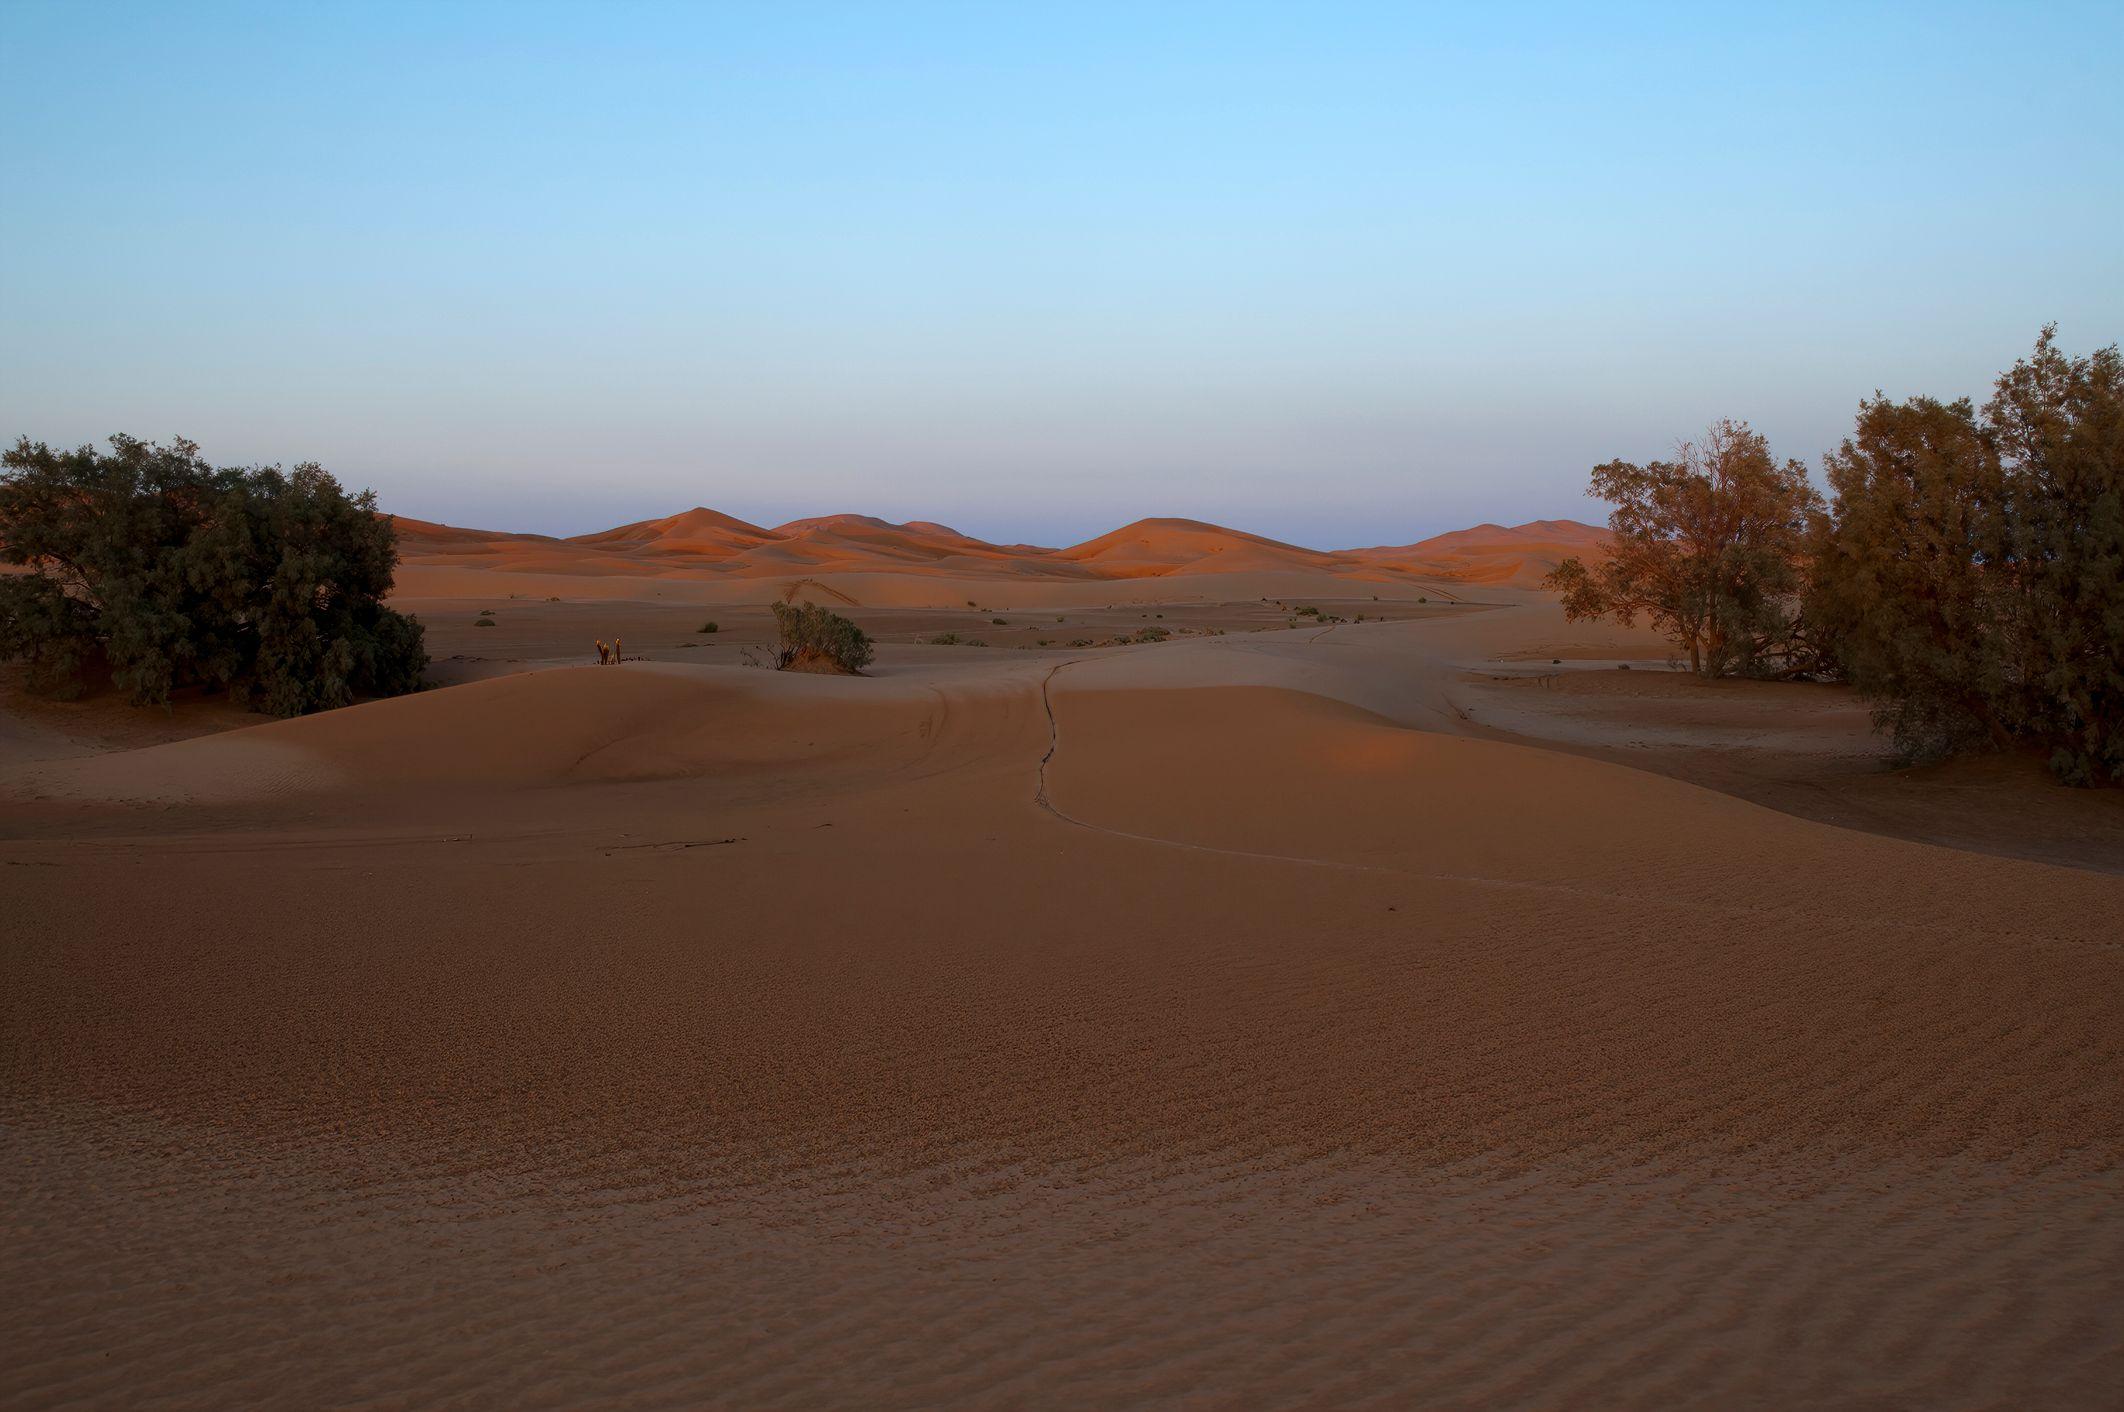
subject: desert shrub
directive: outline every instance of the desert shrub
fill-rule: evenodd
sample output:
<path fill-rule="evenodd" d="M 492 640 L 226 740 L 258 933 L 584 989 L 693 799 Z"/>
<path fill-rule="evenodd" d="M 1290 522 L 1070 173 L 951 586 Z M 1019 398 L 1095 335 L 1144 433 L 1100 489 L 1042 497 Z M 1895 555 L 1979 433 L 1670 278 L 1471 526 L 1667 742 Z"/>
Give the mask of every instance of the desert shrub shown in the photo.
<path fill-rule="evenodd" d="M 954 632 L 946 632 L 932 637 L 928 640 L 931 645 L 960 645 L 962 639 Z"/>
<path fill-rule="evenodd" d="M 483 615 L 474 620 L 473 626 L 478 627 L 494 627 L 498 625 L 495 619 L 490 616 Z"/>
<path fill-rule="evenodd" d="M 1818 528 L 1810 613 L 1824 623 L 1850 678 L 1906 758 L 1932 758 L 1977 745 L 2026 741 L 2048 750 L 2052 771 L 2071 784 L 2124 784 L 2124 361 L 2114 346 L 2077 360 L 2059 353 L 2047 328 L 2030 356 L 2002 375 L 1981 415 L 1967 399 L 1944 404 L 1928 398 L 1862 402 L 1854 435 L 1826 460 L 1835 509 Z"/>
<path fill-rule="evenodd" d="M 1001 626 L 1007 625 L 1006 619 L 999 617 L 994 617 L 991 619 L 992 625 Z"/>
<path fill-rule="evenodd" d="M 1093 640 L 1081 637 L 1070 640 L 1067 645 L 1072 648 L 1085 648 L 1093 646 Z"/>
<path fill-rule="evenodd" d="M 719 624 L 713 620 L 709 620 L 700 625 L 695 631 L 699 634 L 713 634 L 719 632 Z"/>
<path fill-rule="evenodd" d="M 1305 616 L 1320 617 L 1322 610 L 1316 606 L 1302 606 L 1295 610 L 1298 616 Z"/>
<path fill-rule="evenodd" d="M 1165 641 L 1169 635 L 1166 629 L 1153 626 L 1138 630 L 1135 636 L 1136 641 L 1146 643 Z"/>
<path fill-rule="evenodd" d="M 1775 462 L 1765 439 L 1742 422 L 1719 421 L 1697 442 L 1682 442 L 1676 460 L 1638 465 L 1618 460 L 1593 468 L 1590 492 L 1616 506 L 1609 519 L 1612 557 L 1590 569 L 1576 557 L 1564 560 L 1543 583 L 1562 594 L 1567 621 L 1611 618 L 1629 627 L 1639 614 L 1689 656 L 1692 670 L 1707 676 L 1766 674 L 1795 664 L 1799 606 L 1804 589 L 1807 534 L 1822 502 L 1799 461 Z"/>
<path fill-rule="evenodd" d="M 859 673 L 873 659 L 873 642 L 851 621 L 814 604 L 776 603 L 772 605 L 780 639 L 777 668 L 829 665 L 847 673 Z"/>
<path fill-rule="evenodd" d="M 181 438 L 166 446 L 114 435 L 107 453 L 87 445 L 67 452 L 23 438 L 0 459 L 0 560 L 30 571 L 0 577 L 0 658 L 24 658 L 33 688 L 77 695 L 101 669 L 137 703 L 165 703 L 174 689 L 194 684 L 221 690 L 259 710 L 285 716 L 348 704 L 358 695 L 387 695 L 417 689 L 427 660 L 419 621 L 383 606 L 397 560 L 395 528 L 367 491 L 351 497 L 321 467 L 213 469 Z"/>

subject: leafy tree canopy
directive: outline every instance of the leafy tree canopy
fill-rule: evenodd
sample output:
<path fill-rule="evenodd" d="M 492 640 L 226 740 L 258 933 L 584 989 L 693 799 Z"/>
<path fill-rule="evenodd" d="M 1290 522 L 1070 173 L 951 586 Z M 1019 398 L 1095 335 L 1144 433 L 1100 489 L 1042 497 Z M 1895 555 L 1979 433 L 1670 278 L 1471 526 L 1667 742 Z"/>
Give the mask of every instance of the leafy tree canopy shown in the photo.
<path fill-rule="evenodd" d="M 1975 743 L 2025 740 L 2047 748 L 2055 773 L 2077 784 L 2124 784 L 2124 361 L 2114 346 L 2076 360 L 2063 355 L 2046 327 L 2032 355 L 2001 376 L 1981 416 L 1969 401 L 1863 402 L 1854 436 L 1826 460 L 1835 510 L 1819 531 L 1811 609 L 1831 631 L 1853 683 L 1876 703 L 1876 716 L 1910 758 L 1935 757 Z"/>
<path fill-rule="evenodd" d="M 1775 462 L 1765 439 L 1742 422 L 1720 421 L 1699 441 L 1680 444 L 1675 459 L 1639 465 L 1618 460 L 1595 467 L 1590 492 L 1611 502 L 1612 555 L 1593 568 L 1574 558 L 1563 561 L 1545 583 L 1562 594 L 1568 620 L 1611 617 L 1629 626 L 1642 613 L 1653 627 L 1687 652 L 1692 670 L 1704 675 L 1755 674 L 1815 663 L 1803 652 L 1796 611 L 1803 585 L 1807 525 L 1822 503 L 1799 461 Z"/>
<path fill-rule="evenodd" d="M 197 445 L 180 439 L 165 446 L 120 435 L 105 453 L 87 445 L 68 452 L 23 438 L 0 457 L 0 561 L 29 571 L 0 576 L 0 658 L 26 659 L 33 689 L 75 696 L 103 671 L 138 703 L 164 703 L 177 686 L 222 688 L 265 712 L 290 715 L 348 704 L 358 695 L 386 695 L 417 689 L 427 660 L 418 621 L 384 606 L 397 558 L 393 522 L 377 513 L 372 492 L 349 496 L 322 467 L 215 469 L 201 459 Z"/>

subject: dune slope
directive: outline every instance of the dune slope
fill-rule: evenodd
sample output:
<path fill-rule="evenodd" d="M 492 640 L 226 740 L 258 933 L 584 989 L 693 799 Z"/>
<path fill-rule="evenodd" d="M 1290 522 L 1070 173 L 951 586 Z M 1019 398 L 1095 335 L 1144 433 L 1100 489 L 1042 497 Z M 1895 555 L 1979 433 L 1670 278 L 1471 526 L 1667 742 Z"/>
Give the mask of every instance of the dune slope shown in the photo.
<path fill-rule="evenodd" d="M 1620 766 L 1477 738 L 1438 688 L 1456 643 L 1547 617 L 1502 613 L 1078 653 L 1002 653 L 982 666 L 910 656 L 859 680 L 696 669 L 543 671 L 137 754 L 27 767 L 0 810 L 10 905 L 0 922 L 0 1207 L 41 1238 L 0 1248 L 0 1403 L 467 1400 L 749 1405 L 2105 1405 L 2124 1376 L 2124 954 L 2115 943 L 2124 879 L 1846 833 Z M 293 785 L 215 790 L 260 743 L 306 764 Z M 92 785 L 174 776 L 145 806 Z"/>

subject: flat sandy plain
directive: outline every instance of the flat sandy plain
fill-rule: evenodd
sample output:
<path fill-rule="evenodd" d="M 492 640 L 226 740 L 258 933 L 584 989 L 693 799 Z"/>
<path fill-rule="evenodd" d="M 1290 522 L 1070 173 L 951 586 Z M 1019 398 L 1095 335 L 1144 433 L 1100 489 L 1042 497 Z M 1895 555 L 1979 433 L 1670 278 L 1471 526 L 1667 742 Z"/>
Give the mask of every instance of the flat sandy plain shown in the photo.
<path fill-rule="evenodd" d="M 2124 839 L 2119 800 L 2053 789 L 2029 761 L 1891 772 L 1859 706 L 1836 688 L 1693 683 L 1646 634 L 1568 624 L 1527 574 L 1254 561 L 1108 577 L 947 568 L 612 572 L 547 540 L 491 568 L 448 545 L 409 555 L 400 590 L 428 624 L 439 690 L 285 723 L 191 702 L 168 714 L 7 700 L 0 726 L 0 1406 L 1294 1406 L 2115 1407 L 2124 1373 Z M 781 593 L 838 604 L 882 643 L 866 678 L 780 674 L 754 667 Z M 589 667 L 590 638 L 618 635 L 630 661 Z"/>

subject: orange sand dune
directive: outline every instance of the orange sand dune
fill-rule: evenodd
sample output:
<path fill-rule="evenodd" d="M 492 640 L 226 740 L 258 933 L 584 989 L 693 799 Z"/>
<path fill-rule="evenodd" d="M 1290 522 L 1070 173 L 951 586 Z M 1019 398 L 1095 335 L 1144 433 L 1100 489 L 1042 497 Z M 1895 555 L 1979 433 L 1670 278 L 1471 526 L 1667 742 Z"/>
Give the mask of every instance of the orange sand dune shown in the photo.
<path fill-rule="evenodd" d="M 1165 518 L 1141 520 L 1086 542 L 1056 552 L 1058 558 L 1091 565 L 1114 577 L 1150 576 L 1180 572 L 1220 571 L 1222 555 L 1245 555 L 1240 562 L 1242 572 L 1268 568 L 1305 570 L 1330 566 L 1333 556 L 1195 520 Z"/>
<path fill-rule="evenodd" d="M 1605 529 L 1569 520 L 1542 520 L 1508 528 L 1490 524 L 1444 534 L 1408 546 L 1371 548 L 1348 551 L 1351 557 L 1376 566 L 1391 566 L 1474 583 L 1510 584 L 1531 587 L 1566 557 L 1595 561 L 1606 557 L 1609 535 Z"/>
<path fill-rule="evenodd" d="M 542 670 L 151 749 L 25 764 L 0 777 L 0 1205 L 18 1238 L 0 1244 L 0 1406 L 372 1402 L 786 1406 L 2110 1406 L 2124 1378 L 2123 878 L 1846 832 L 1619 765 L 1486 739 L 1453 692 L 1467 661 L 1556 650 L 1554 604 L 1501 589 L 1512 606 L 1121 648 L 977 653 L 889 642 L 871 677 L 825 679 L 718 666 Z"/>
<path fill-rule="evenodd" d="M 502 574 L 674 580 L 775 578 L 792 574 L 917 574 L 936 578 L 1095 583 L 1192 575 L 1314 575 L 1349 581 L 1352 590 L 1376 591 L 1376 584 L 1464 583 L 1529 586 L 1566 554 L 1598 554 L 1605 533 L 1571 521 L 1541 521 L 1509 530 L 1487 525 L 1409 546 L 1326 553 L 1191 519 L 1146 519 L 1066 549 L 990 544 L 929 520 L 895 524 L 869 515 L 841 514 L 797 520 L 769 529 L 699 507 L 681 514 L 567 539 L 458 529 L 400 517 L 402 559 L 407 570 L 474 569 Z M 436 596 L 444 590 L 407 578 L 399 588 L 407 596 Z M 607 594 L 632 591 L 608 585 Z M 938 602 L 953 601 L 947 587 Z"/>

